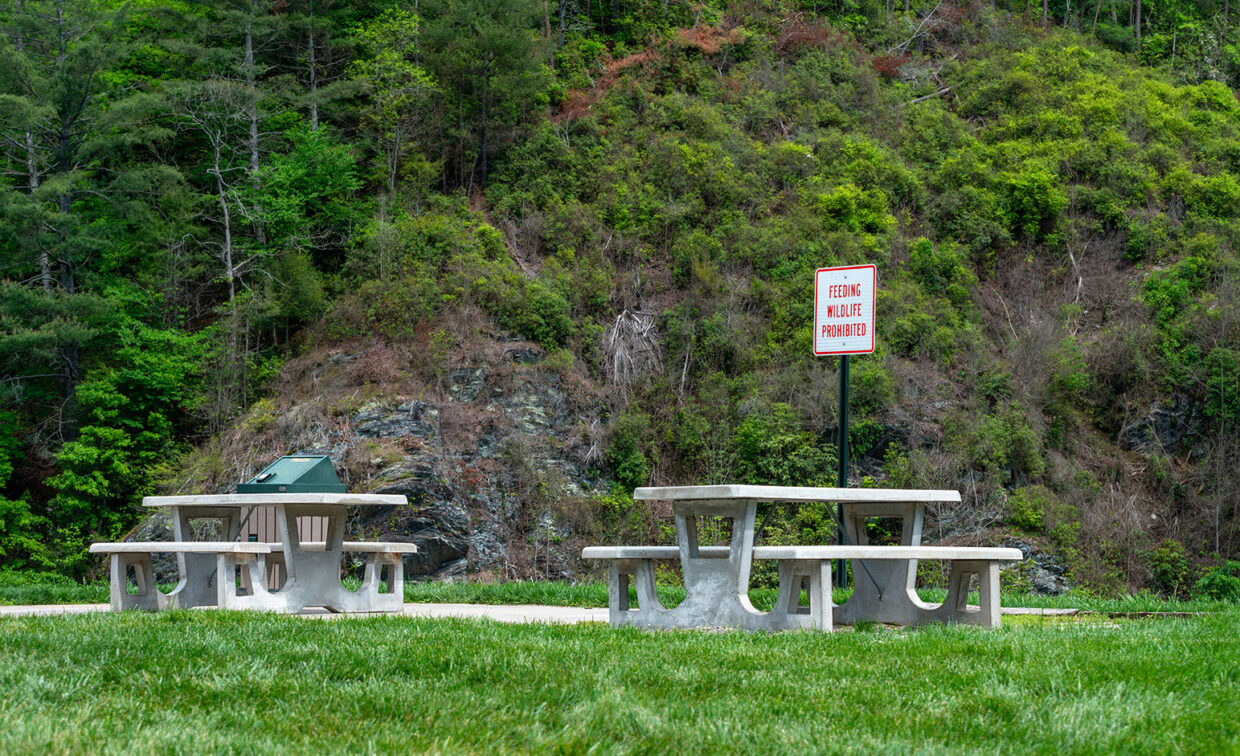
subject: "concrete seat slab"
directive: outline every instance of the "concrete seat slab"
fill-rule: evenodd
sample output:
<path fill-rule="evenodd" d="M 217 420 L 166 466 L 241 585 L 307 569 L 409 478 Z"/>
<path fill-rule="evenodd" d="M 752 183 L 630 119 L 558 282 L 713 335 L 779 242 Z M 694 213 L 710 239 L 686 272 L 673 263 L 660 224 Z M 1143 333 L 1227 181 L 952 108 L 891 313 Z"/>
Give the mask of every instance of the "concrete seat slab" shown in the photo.
<path fill-rule="evenodd" d="M 169 541 L 167 542 L 137 542 L 95 543 L 90 546 L 90 553 L 132 554 L 137 553 L 222 553 L 245 554 L 266 554 L 271 552 L 271 548 L 268 544 L 255 542 L 187 541 Z"/>

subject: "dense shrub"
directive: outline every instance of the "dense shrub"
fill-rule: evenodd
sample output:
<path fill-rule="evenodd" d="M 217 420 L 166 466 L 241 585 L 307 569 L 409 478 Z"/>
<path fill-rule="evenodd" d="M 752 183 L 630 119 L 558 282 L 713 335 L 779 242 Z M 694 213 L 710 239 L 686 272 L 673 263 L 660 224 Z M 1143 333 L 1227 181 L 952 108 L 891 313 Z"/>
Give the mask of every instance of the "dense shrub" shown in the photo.
<path fill-rule="evenodd" d="M 1205 598 L 1228 601 L 1240 602 L 1240 562 L 1228 561 L 1224 564 L 1207 570 L 1203 576 L 1192 585 L 1191 595 L 1196 598 Z"/>
<path fill-rule="evenodd" d="M 740 422 L 735 431 L 735 445 L 737 452 L 736 474 L 738 482 L 752 484 L 798 486 L 829 484 L 833 476 L 832 472 L 835 462 L 835 454 L 820 444 L 813 433 L 801 430 L 798 419 L 787 404 L 777 403 L 752 412 Z"/>

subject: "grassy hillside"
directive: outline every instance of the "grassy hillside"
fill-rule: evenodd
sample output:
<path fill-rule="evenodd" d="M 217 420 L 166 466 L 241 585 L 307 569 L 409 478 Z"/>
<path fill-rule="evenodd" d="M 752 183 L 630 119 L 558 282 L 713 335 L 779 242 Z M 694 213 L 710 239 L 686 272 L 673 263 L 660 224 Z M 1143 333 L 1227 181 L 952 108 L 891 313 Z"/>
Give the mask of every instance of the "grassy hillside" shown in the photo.
<path fill-rule="evenodd" d="M 673 33 L 668 40 L 618 58 L 596 50 L 549 119 L 505 153 L 493 183 L 458 207 L 412 212 L 391 230 L 414 270 L 375 284 L 380 298 L 430 288 L 447 302 L 431 320 L 476 303 L 503 325 L 570 353 L 580 373 L 626 387 L 612 396 L 605 464 L 622 492 L 642 484 L 734 481 L 777 484 L 832 483 L 837 396 L 833 361 L 813 358 L 810 347 L 812 272 L 818 266 L 875 262 L 881 269 L 877 352 L 856 360 L 852 377 L 853 438 L 862 472 L 882 485 L 956 487 L 966 495 L 960 511 L 936 513 L 939 536 L 993 540 L 1016 534 L 1066 556 L 1074 579 L 1101 589 L 1141 586 L 1184 592 L 1200 567 L 1235 551 L 1237 487 L 1224 473 L 1237 457 L 1237 231 L 1240 109 L 1231 91 L 1214 81 L 1186 86 L 1076 35 L 960 9 L 920 41 L 921 53 L 884 54 L 888 38 L 858 39 L 809 16 L 736 18 Z M 484 257 L 459 266 L 488 227 L 500 230 L 507 249 L 501 263 L 520 267 L 525 309 L 510 314 L 508 284 Z M 426 227 L 441 224 L 463 230 L 449 252 L 427 261 Z M 824 524 L 811 514 L 778 525 L 789 535 L 820 537 Z M 654 337 L 625 330 L 618 313 L 653 315 Z M 617 374 L 617 351 L 648 348 L 636 374 Z M 339 328 L 374 290 L 338 302 Z M 381 324 L 356 321 L 356 336 Z"/>
<path fill-rule="evenodd" d="M 378 2 L 250 16 L 227 3 L 138 9 L 112 20 L 107 75 L 92 79 L 100 103 L 76 173 L 29 171 L 15 151 L 3 204 L 14 262 L 2 270 L 0 354 L 14 386 L 0 440 L 0 545 L 17 564 L 85 573 L 84 542 L 120 535 L 136 521 L 141 494 L 227 484 L 269 451 L 288 450 L 387 393 L 438 401 L 451 392 L 449 377 L 522 340 L 537 343 L 559 393 L 577 412 L 575 469 L 591 486 L 556 486 L 518 449 L 501 454 L 504 470 L 459 466 L 452 486 L 504 488 L 539 505 L 508 537 L 527 544 L 560 528 L 610 540 L 666 538 L 660 515 L 626 499 L 634 485 L 733 482 L 808 485 L 835 481 L 836 363 L 810 354 L 812 271 L 821 266 L 874 262 L 879 268 L 878 350 L 852 364 L 854 483 L 961 489 L 963 505 L 931 513 L 933 539 L 993 543 L 1017 538 L 1064 561 L 1071 580 L 1101 592 L 1143 587 L 1181 596 L 1208 570 L 1239 554 L 1240 374 L 1236 242 L 1240 232 L 1240 104 L 1230 86 L 1231 25 L 1186 27 L 1151 9 L 1143 32 L 1105 18 L 1093 37 L 1080 8 L 1055 11 L 1069 28 L 1039 25 L 1019 9 L 940 4 L 907 10 L 781 2 L 568 4 L 558 29 L 551 5 L 478 2 L 407 7 Z M 763 537 L 805 543 L 831 535 L 823 510 L 774 513 Z M 410 450 L 376 441 L 346 459 L 353 482 Z M 365 355 L 333 385 L 333 352 Z M 259 63 L 239 55 L 260 34 Z M 37 240 L 69 263 L 40 258 Z M 486 414 L 454 421 L 485 428 Z M 224 71 L 241 89 L 215 86 Z"/>

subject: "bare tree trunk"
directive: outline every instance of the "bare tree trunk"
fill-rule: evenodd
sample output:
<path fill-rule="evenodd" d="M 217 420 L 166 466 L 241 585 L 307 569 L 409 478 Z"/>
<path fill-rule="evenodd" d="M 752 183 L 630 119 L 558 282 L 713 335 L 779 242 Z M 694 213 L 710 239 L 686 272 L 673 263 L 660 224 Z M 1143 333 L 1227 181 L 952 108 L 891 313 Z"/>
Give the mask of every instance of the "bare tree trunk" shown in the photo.
<path fill-rule="evenodd" d="M 559 0 L 559 34 L 556 46 L 557 50 L 563 47 L 566 28 L 566 10 L 567 0 Z"/>
<path fill-rule="evenodd" d="M 259 157 L 259 120 L 257 104 L 259 96 L 255 63 L 253 32 L 252 24 L 257 12 L 257 0 L 250 0 L 245 23 L 245 77 L 248 90 L 246 106 L 249 125 L 249 134 L 246 142 L 249 153 L 249 172 L 252 182 L 258 185 Z M 251 223 L 255 240 L 260 246 L 266 243 L 265 227 L 262 221 L 262 206 L 255 204 Z"/>
<path fill-rule="evenodd" d="M 387 185 L 389 197 L 395 198 L 395 186 L 399 168 L 400 155 L 402 146 L 399 136 L 394 136 L 392 142 L 388 144 L 387 156 L 388 170 Z"/>
<path fill-rule="evenodd" d="M 258 147 L 259 143 L 258 130 L 257 95 L 252 25 L 254 2 L 251 0 L 250 11 L 247 15 L 245 23 L 245 56 L 244 60 L 246 83 L 250 89 L 247 110 L 249 118 L 249 138 L 247 144 L 250 153 L 249 158 L 250 174 L 258 173 L 259 163 Z"/>
<path fill-rule="evenodd" d="M 485 82 L 482 99 L 482 113 L 481 150 L 481 167 L 482 181 L 485 186 L 488 174 L 488 161 L 487 157 L 488 145 L 488 111 L 489 87 Z"/>
<path fill-rule="evenodd" d="M 222 250 L 225 278 L 228 288 L 228 299 L 231 303 L 236 295 L 232 250 L 231 215 L 227 197 L 227 189 L 222 179 L 221 160 L 221 151 L 217 142 L 213 147 L 213 155 L 214 161 L 211 173 L 215 176 L 219 203 L 221 207 L 224 238 Z"/>
<path fill-rule="evenodd" d="M 1043 0 L 1042 5 L 1042 18 L 1043 26 L 1047 26 L 1049 17 L 1048 0 Z"/>
<path fill-rule="evenodd" d="M 1102 0 L 1097 0 L 1096 8 L 1091 29 L 1091 36 L 1096 36 L 1096 31 L 1098 19 L 1102 4 Z"/>
<path fill-rule="evenodd" d="M 317 96 L 317 79 L 316 48 L 314 22 L 314 0 L 309 0 L 308 13 L 308 56 L 310 99 L 310 125 L 312 131 L 317 131 L 319 124 L 319 118 Z"/>
<path fill-rule="evenodd" d="M 1135 7 L 1135 34 L 1138 51 L 1139 54 L 1140 48 L 1142 36 L 1142 0 L 1136 0 Z"/>

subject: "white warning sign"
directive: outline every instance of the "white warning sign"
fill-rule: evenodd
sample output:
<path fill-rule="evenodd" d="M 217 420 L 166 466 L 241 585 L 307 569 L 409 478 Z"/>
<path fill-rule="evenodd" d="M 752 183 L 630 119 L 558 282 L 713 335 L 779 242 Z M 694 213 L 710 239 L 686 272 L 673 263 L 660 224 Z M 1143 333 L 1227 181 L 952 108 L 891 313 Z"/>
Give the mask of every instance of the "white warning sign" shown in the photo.
<path fill-rule="evenodd" d="M 877 272 L 875 264 L 818 269 L 815 274 L 814 354 L 819 355 L 838 355 L 870 353 L 874 352 L 874 331 Z"/>

